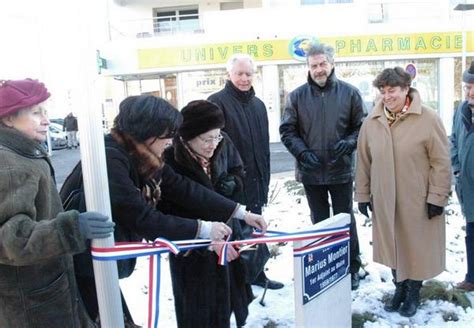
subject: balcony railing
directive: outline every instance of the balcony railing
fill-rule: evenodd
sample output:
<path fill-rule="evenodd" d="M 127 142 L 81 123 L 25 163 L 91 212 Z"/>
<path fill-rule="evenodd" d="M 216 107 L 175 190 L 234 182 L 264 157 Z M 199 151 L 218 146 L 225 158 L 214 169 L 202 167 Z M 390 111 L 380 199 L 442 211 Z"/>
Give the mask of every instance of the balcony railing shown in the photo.
<path fill-rule="evenodd" d="M 200 26 L 200 22 L 198 16 L 194 14 L 189 15 L 169 16 L 129 20 L 124 21 L 110 22 L 110 33 L 112 39 L 123 38 L 144 38 L 158 36 L 185 34 L 200 34 L 205 32 Z"/>

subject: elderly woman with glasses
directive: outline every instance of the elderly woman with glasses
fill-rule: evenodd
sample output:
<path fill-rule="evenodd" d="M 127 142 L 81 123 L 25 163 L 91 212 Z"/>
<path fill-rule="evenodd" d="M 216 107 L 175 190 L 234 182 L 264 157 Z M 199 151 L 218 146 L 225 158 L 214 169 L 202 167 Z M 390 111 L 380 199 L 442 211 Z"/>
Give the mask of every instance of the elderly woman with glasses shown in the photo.
<path fill-rule="evenodd" d="M 363 123 L 358 140 L 358 152 L 355 185 L 355 200 L 359 202 L 359 211 L 368 216 L 367 208 L 372 210 L 373 234 L 373 260 L 391 268 L 396 288 L 394 296 L 385 306 L 385 310 L 391 312 L 398 311 L 401 315 L 409 317 L 415 314 L 419 305 L 419 293 L 423 280 L 430 279 L 441 273 L 445 268 L 445 221 L 443 209 L 447 204 L 451 189 L 450 162 L 447 136 L 441 120 L 436 112 L 423 104 L 419 92 L 411 86 L 411 76 L 400 67 L 384 69 L 376 78 L 373 84 L 381 94 L 371 114 Z"/>
<path fill-rule="evenodd" d="M 195 250 L 185 254 L 170 257 L 170 263 L 178 327 L 229 327 L 231 312 L 235 314 L 237 326 L 244 326 L 248 312 L 248 304 L 252 301 L 253 297 L 250 285 L 245 282 L 245 277 L 240 259 L 232 262 L 226 267 L 218 265 L 217 253 L 212 250 Z M 211 102 L 199 100 L 191 102 L 182 109 L 183 122 L 173 142 L 173 146 L 165 151 L 165 161 L 177 172 L 190 178 L 206 187 L 238 202 L 242 191 L 243 164 L 238 152 L 227 135 L 221 131 L 225 123 L 223 111 Z M 165 210 L 177 215 L 188 216 L 194 215 L 183 204 L 168 202 Z M 232 261 L 238 257 L 238 252 L 230 246 L 227 255 Z M 232 225 L 234 238 L 240 229 L 239 222 L 228 221 Z"/>

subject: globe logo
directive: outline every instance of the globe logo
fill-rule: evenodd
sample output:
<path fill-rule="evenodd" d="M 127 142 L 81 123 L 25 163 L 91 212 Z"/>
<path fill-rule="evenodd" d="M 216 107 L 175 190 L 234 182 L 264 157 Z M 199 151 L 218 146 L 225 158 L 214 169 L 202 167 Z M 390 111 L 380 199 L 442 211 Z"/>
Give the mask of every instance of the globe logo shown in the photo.
<path fill-rule="evenodd" d="M 310 47 L 314 44 L 315 44 L 319 43 L 318 39 L 314 37 L 310 36 L 297 36 L 290 41 L 289 46 L 289 52 L 292 57 L 297 60 L 301 61 L 305 61 L 306 59 L 306 54 Z"/>

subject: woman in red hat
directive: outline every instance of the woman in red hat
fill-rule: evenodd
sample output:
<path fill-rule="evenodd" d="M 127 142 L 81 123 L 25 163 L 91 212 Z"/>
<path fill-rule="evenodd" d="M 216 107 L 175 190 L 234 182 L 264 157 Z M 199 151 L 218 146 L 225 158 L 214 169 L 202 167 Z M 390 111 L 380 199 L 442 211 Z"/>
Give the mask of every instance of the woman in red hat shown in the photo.
<path fill-rule="evenodd" d="M 85 249 L 86 239 L 105 238 L 112 233 L 114 224 L 105 216 L 94 212 L 79 213 L 75 211 L 64 212 L 55 184 L 53 167 L 41 143 L 46 140 L 49 122 L 46 115 L 45 102 L 50 95 L 44 84 L 32 79 L 10 81 L 0 81 L 0 324 L 1 328 L 46 327 L 94 327 L 85 310 L 79 297 L 74 274 L 72 255 Z"/>

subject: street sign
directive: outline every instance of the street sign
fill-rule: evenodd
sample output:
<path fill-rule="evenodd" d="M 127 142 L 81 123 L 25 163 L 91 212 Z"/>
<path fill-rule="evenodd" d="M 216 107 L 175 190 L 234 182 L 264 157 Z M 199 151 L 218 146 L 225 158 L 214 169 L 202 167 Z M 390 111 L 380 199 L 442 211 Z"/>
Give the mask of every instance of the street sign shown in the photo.
<path fill-rule="evenodd" d="M 413 80 L 415 79 L 417 74 L 417 70 L 416 66 L 412 63 L 410 63 L 406 65 L 405 70 L 408 74 L 409 73 Z"/>
<path fill-rule="evenodd" d="M 107 69 L 107 63 L 106 59 L 105 59 L 100 56 L 100 51 L 98 50 L 96 50 L 96 58 L 97 68 L 98 74 L 101 74 L 101 70 L 103 69 Z"/>

